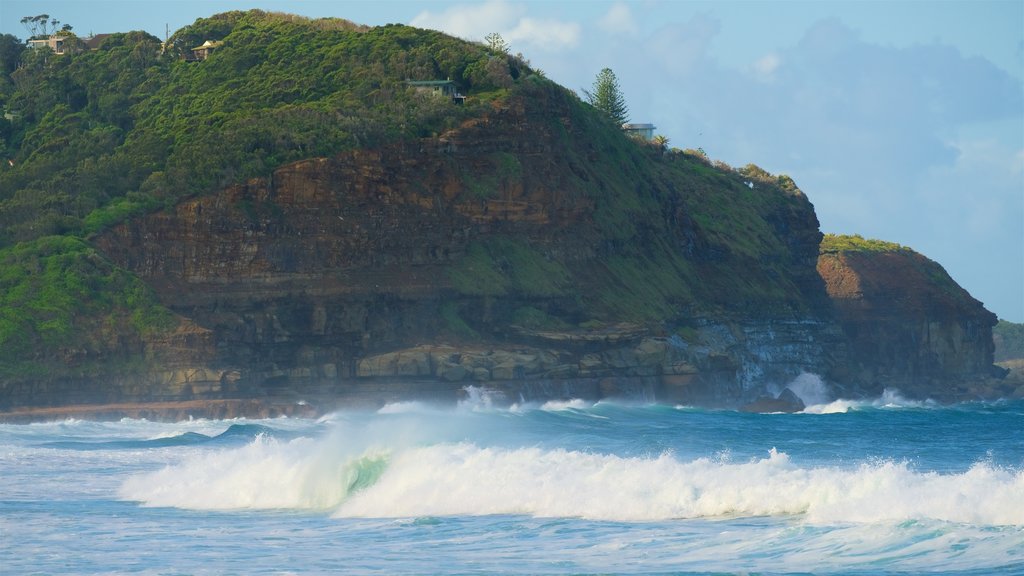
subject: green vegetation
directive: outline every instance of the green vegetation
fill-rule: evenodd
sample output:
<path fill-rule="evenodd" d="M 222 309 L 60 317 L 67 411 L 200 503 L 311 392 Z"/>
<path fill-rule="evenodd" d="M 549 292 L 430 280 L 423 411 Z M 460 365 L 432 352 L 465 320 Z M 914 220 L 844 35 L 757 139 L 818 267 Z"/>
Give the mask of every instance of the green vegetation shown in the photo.
<path fill-rule="evenodd" d="M 510 47 L 500 34 L 495 32 L 487 35 L 484 39 L 486 46 L 494 53 L 498 53 L 508 55 L 510 52 Z"/>
<path fill-rule="evenodd" d="M 1024 359 L 1024 323 L 1014 323 L 1001 319 L 993 329 L 993 338 L 995 346 L 995 362 L 1004 362 L 1012 360 Z"/>
<path fill-rule="evenodd" d="M 881 240 L 871 239 L 866 239 L 859 235 L 847 235 L 825 234 L 821 242 L 820 247 L 820 253 L 855 252 L 891 252 L 908 251 L 909 249 L 898 244 Z"/>
<path fill-rule="evenodd" d="M 131 340 L 173 328 L 176 322 L 171 314 L 157 302 L 151 291 L 139 279 L 115 267 L 82 241 L 67 237 L 46 237 L 0 250 L 0 372 L 11 374 L 30 373 L 46 369 L 38 360 L 50 357 L 70 357 L 87 370 L 89 360 L 96 361 L 118 346 L 119 341 Z"/>
<path fill-rule="evenodd" d="M 56 19 L 51 19 L 47 13 L 34 16 L 26 16 L 21 18 L 20 22 L 30 33 L 32 38 L 46 37 L 59 31 L 66 32 L 70 32 L 72 26 L 68 24 L 61 25 L 60 21 Z"/>
<path fill-rule="evenodd" d="M 103 261 L 80 240 L 133 216 L 170 206 L 185 197 L 210 193 L 231 184 L 267 174 L 285 162 L 441 133 L 488 108 L 489 101 L 530 71 L 523 59 L 431 31 L 401 26 L 370 28 L 335 18 L 318 20 L 254 10 L 230 12 L 199 20 L 173 34 L 163 52 L 160 40 L 144 32 L 113 33 L 95 50 L 56 55 L 48 49 L 28 49 L 12 35 L 0 36 L 0 249 L 3 283 L 0 298 L 0 371 L 21 370 L 46 353 L 99 340 L 115 325 L 135 334 L 168 327 L 139 280 Z M 450 78 L 469 98 L 465 106 L 417 93 L 406 81 Z M 203 62 L 188 62 L 183 58 L 207 40 L 221 43 Z M 514 158 L 496 158 L 497 175 L 506 177 L 519 169 Z M 56 28 L 57 23 L 41 16 L 26 23 Z M 73 271 L 64 277 L 53 270 Z"/>
<path fill-rule="evenodd" d="M 83 235 L 117 222 L 122 217 L 168 205 L 185 196 L 207 193 L 231 183 L 266 174 L 289 161 L 442 132 L 477 114 L 486 103 L 470 99 L 465 107 L 443 99 L 426 97 L 405 85 L 406 80 L 452 79 L 469 96 L 505 89 L 530 69 L 520 59 L 437 33 L 403 26 L 362 27 L 340 19 L 313 19 L 254 11 L 221 13 L 175 32 L 162 54 L 159 39 L 140 31 L 111 35 L 97 50 L 57 56 L 44 49 L 23 51 L 18 55 L 20 68 L 12 68 L 4 55 L 4 82 L 0 82 L 0 107 L 13 114 L 0 128 L 0 246 L 53 234 Z M 186 62 L 180 58 L 208 39 L 223 43 L 203 62 Z"/>
<path fill-rule="evenodd" d="M 620 126 L 628 121 L 628 108 L 614 72 L 609 68 L 603 68 L 596 77 L 591 91 L 583 90 L 588 102 L 599 110 L 617 126 Z"/>
<path fill-rule="evenodd" d="M 513 154 L 506 152 L 495 152 L 490 155 L 489 165 L 483 167 L 479 166 L 464 165 L 460 166 L 460 176 L 463 183 L 475 198 L 482 200 L 497 198 L 501 187 L 510 181 L 519 179 L 522 175 L 519 159 Z"/>
<path fill-rule="evenodd" d="M 563 121 L 575 128 L 572 137 L 565 136 L 562 122 L 551 124 L 551 137 L 559 146 L 559 186 L 564 195 L 585 197 L 593 205 L 594 245 L 601 246 L 596 262 L 579 266 L 567 265 L 574 286 L 593 287 L 580 294 L 579 316 L 562 318 L 573 325 L 589 319 L 605 322 L 630 321 L 669 322 L 694 314 L 767 313 L 769 308 L 800 309 L 803 297 L 791 279 L 794 270 L 802 270 L 801 257 L 794 254 L 787 227 L 790 222 L 805 222 L 814 212 L 789 176 L 773 176 L 757 167 L 757 183 L 750 188 L 751 177 L 728 167 L 712 166 L 704 154 L 666 153 L 656 146 L 639 145 L 585 102 L 567 95 L 562 89 L 546 84 L 525 82 L 517 86 L 517 95 L 525 99 L 568 103 L 569 119 Z"/>
<path fill-rule="evenodd" d="M 444 323 L 445 329 L 458 338 L 465 340 L 479 340 L 479 334 L 471 328 L 461 316 L 458 303 L 454 301 L 444 301 L 440 307 L 440 316 Z"/>
<path fill-rule="evenodd" d="M 564 266 L 556 261 L 547 259 L 521 239 L 499 236 L 470 244 L 465 257 L 455 266 L 448 270 L 449 277 L 454 287 L 462 294 L 473 296 L 500 296 L 512 293 L 529 297 L 552 297 L 568 295 L 571 278 Z"/>
<path fill-rule="evenodd" d="M 799 307 L 803 298 L 791 282 L 792 271 L 806 269 L 806 255 L 795 254 L 788 228 L 802 225 L 813 212 L 792 180 L 750 165 L 739 170 L 711 163 L 704 153 L 666 153 L 668 139 L 640 146 L 619 129 L 628 112 L 613 72 L 601 71 L 588 104 L 538 75 L 495 34 L 485 46 L 406 26 L 363 27 L 341 19 L 313 19 L 254 11 L 217 14 L 175 32 L 163 52 L 158 39 L 141 31 L 110 35 L 97 50 L 58 56 L 45 49 L 24 50 L 0 36 L 0 106 L 8 113 L 0 122 L 0 349 L 0 372 L 27 369 L 33 357 L 61 357 L 61 350 L 91 350 L 86 356 L 103 356 L 115 335 L 139 338 L 174 327 L 173 316 L 159 306 L 139 280 L 102 259 L 84 240 L 130 217 L 167 208 L 185 198 L 208 194 L 250 178 L 265 176 L 286 162 L 442 134 L 500 110 L 526 109 L 530 129 L 552 141 L 545 154 L 519 155 L 514 147 L 484 153 L 456 166 L 467 194 L 462 200 L 490 206 L 516 187 L 557 196 L 552 219 L 572 219 L 573 231 L 546 230 L 560 239 L 519 234 L 515 221 L 475 231 L 465 251 L 446 271 L 454 290 L 474 303 L 443 302 L 438 305 L 439 323 L 458 338 L 479 338 L 470 310 L 479 301 L 494 317 L 536 330 L 632 321 L 674 322 L 692 315 Z M 464 106 L 416 90 L 405 81 L 450 78 L 468 98 Z M 191 63 L 182 59 L 207 40 L 220 42 L 206 60 Z M 578 246 L 561 253 L 551 247 L 578 235 Z M 507 106 L 517 99 L 539 105 Z M 558 182 L 537 181 L 540 172 Z"/>
<path fill-rule="evenodd" d="M 532 330 L 563 330 L 569 328 L 568 324 L 556 317 L 551 316 L 544 311 L 531 306 L 526 306 L 516 309 L 513 314 L 511 321 L 513 325 Z"/>

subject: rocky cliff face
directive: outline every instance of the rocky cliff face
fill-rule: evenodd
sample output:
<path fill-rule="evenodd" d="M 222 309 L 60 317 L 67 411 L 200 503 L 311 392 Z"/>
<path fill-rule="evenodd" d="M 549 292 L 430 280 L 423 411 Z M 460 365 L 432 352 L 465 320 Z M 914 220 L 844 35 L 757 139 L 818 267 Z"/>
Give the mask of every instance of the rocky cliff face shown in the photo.
<path fill-rule="evenodd" d="M 864 394 L 876 394 L 889 387 L 919 398 L 951 399 L 974 395 L 993 396 L 989 379 L 1000 374 L 993 371 L 992 326 L 996 324 L 996 317 L 952 280 L 940 265 L 909 249 L 828 249 L 826 243 L 818 262 L 818 269 L 836 306 L 836 312 L 850 345 L 851 367 L 843 379 L 856 384 Z"/>
<path fill-rule="evenodd" d="M 677 401 L 725 405 L 753 400 L 804 371 L 826 371 L 843 362 L 845 349 L 815 265 L 819 234 L 812 206 L 798 190 L 781 188 L 768 175 L 719 170 L 678 154 L 669 159 L 656 149 L 609 132 L 559 88 L 536 88 L 447 134 L 373 150 L 361 150 L 289 164 L 273 174 L 121 225 L 94 240 L 112 260 L 142 277 L 174 311 L 194 322 L 209 338 L 195 348 L 196 366 L 175 359 L 169 370 L 182 394 L 322 394 L 333 397 L 389 390 L 409 396 L 417 390 L 447 395 L 471 383 L 504 389 L 510 396 L 644 394 Z M 200 377 L 186 390 L 180 381 L 190 368 Z"/>

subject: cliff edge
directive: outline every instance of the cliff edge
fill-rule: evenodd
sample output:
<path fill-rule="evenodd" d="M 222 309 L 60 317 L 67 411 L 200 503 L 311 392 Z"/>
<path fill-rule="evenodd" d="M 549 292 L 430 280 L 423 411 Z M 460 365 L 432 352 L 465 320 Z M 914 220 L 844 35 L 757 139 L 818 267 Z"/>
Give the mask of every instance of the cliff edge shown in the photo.
<path fill-rule="evenodd" d="M 992 327 L 997 323 L 996 317 L 953 280 L 939 264 L 912 250 L 892 243 L 852 236 L 827 235 L 822 242 L 817 267 L 835 307 L 837 316 L 850 347 L 850 366 L 845 378 L 866 395 L 876 395 L 886 388 L 895 388 L 913 397 L 941 400 L 1009 396 L 1014 390 L 1002 387 L 999 378 L 1003 374 L 993 363 Z"/>
<path fill-rule="evenodd" d="M 812 204 L 791 179 L 750 165 L 737 168 L 627 135 L 598 110 L 535 71 L 521 56 L 409 26 L 364 27 L 339 19 L 314 19 L 254 10 L 214 15 L 177 31 L 166 43 L 141 31 L 109 35 L 97 49 L 48 58 L 43 51 L 25 51 L 0 92 L 12 109 L 0 134 L 13 159 L 0 168 L 0 410 L 85 403 L 218 401 L 217 410 L 247 410 L 251 399 L 276 414 L 414 398 L 454 399 L 475 386 L 512 401 L 552 398 L 625 396 L 689 404 L 797 409 L 785 385 L 810 371 L 841 393 L 871 394 L 894 384 L 915 395 L 953 397 L 962 379 L 973 379 L 991 366 L 990 316 L 932 263 L 900 253 L 863 256 L 851 251 L 818 253 L 822 236 Z M 206 59 L 189 61 L 190 48 L 209 40 L 219 43 Z"/>

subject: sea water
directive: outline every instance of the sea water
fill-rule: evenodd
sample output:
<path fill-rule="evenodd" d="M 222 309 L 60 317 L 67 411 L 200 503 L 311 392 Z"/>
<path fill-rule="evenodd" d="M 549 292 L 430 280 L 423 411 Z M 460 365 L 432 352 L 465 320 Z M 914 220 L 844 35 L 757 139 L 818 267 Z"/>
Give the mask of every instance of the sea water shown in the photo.
<path fill-rule="evenodd" d="M 88 422 L 79 420 L 0 426 L 0 574 L 560 574 L 707 573 L 816 574 L 1024 574 L 1024 401 L 940 405 L 906 401 L 893 392 L 873 401 L 839 401 L 815 405 L 797 414 L 755 414 L 640 403 L 567 401 L 497 408 L 483 391 L 472 389 L 468 402 L 447 407 L 401 402 L 373 412 L 343 411 L 318 419 Z"/>

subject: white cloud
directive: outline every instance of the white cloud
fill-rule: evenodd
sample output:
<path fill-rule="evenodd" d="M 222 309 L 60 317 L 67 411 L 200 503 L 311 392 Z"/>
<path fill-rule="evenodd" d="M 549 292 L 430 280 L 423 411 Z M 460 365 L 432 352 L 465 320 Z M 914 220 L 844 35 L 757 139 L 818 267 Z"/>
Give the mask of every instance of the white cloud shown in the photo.
<path fill-rule="evenodd" d="M 515 47 L 520 44 L 545 50 L 552 51 L 568 48 L 575 48 L 579 43 L 581 32 L 580 26 L 576 23 L 569 23 L 552 20 L 538 20 L 524 17 L 520 19 L 515 27 L 504 34 L 506 39 L 513 47 L 514 51 L 523 51 Z"/>
<path fill-rule="evenodd" d="M 483 3 L 453 5 L 437 15 L 426 10 L 413 18 L 409 24 L 416 27 L 433 29 L 466 39 L 481 40 L 488 34 L 495 32 L 503 33 L 514 26 L 526 11 L 525 6 L 506 2 L 502 0 L 493 0 Z"/>
<path fill-rule="evenodd" d="M 721 22 L 715 18 L 704 14 L 695 16 L 685 24 L 671 24 L 664 26 L 648 39 L 645 50 L 653 61 L 660 62 L 666 70 L 677 75 L 685 75 L 693 72 L 697 66 L 707 60 L 711 42 L 720 30 Z"/>
<path fill-rule="evenodd" d="M 527 53 L 531 48 L 550 51 L 577 47 L 582 33 L 579 24 L 551 19 L 536 19 L 527 16 L 527 5 L 507 2 L 503 0 L 491 0 L 485 3 L 455 5 L 437 14 L 427 11 L 422 12 L 410 21 L 410 25 L 438 30 L 461 38 L 480 41 L 489 33 L 498 32 L 511 46 L 513 51 Z"/>
<path fill-rule="evenodd" d="M 775 72 L 779 67 L 782 61 L 779 55 L 775 53 L 769 53 L 754 62 L 752 67 L 755 77 L 763 81 L 769 81 L 774 80 Z"/>
<path fill-rule="evenodd" d="M 647 53 L 642 72 L 630 75 L 622 60 L 610 62 L 628 72 L 620 77 L 642 79 L 648 92 L 654 93 L 647 106 L 637 105 L 641 91 L 626 89 L 633 115 L 651 120 L 681 148 L 701 146 L 712 156 L 738 166 L 752 161 L 770 171 L 789 173 L 814 204 L 824 231 L 857 233 L 907 244 L 939 262 L 974 295 L 1003 317 L 1021 319 L 1024 251 L 1020 239 L 1024 233 L 1024 159 L 1020 127 L 1024 114 L 1021 81 L 986 59 L 966 54 L 956 47 L 938 42 L 900 47 L 869 42 L 840 21 L 827 19 L 810 27 L 802 39 L 789 47 L 765 45 L 760 59 L 741 70 L 722 65 L 712 49 L 718 23 L 712 18 L 698 17 L 686 23 L 667 24 L 643 45 Z"/>
<path fill-rule="evenodd" d="M 613 5 L 603 17 L 598 22 L 599 27 L 610 34 L 634 35 L 640 30 L 633 16 L 631 9 L 627 4 L 619 2 Z"/>

